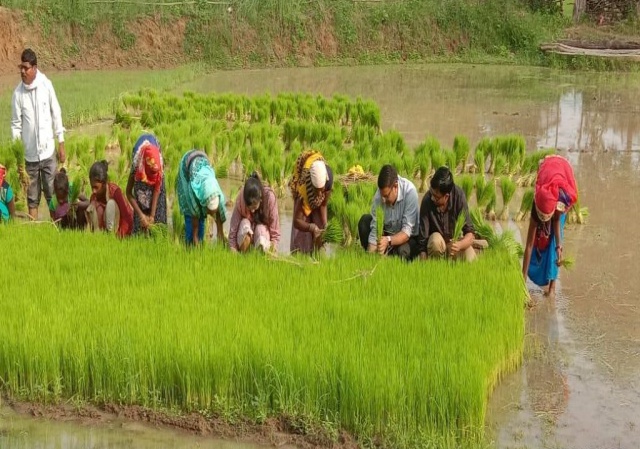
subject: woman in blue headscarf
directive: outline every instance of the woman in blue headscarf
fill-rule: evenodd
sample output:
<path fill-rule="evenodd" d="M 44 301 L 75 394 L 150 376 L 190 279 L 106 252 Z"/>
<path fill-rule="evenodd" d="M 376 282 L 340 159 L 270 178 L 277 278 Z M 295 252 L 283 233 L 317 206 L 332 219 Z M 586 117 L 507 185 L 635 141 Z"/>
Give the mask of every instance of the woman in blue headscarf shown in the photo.
<path fill-rule="evenodd" d="M 205 221 L 208 215 L 215 217 L 217 228 L 218 241 L 224 242 L 223 224 L 226 220 L 225 198 L 216 178 L 214 169 L 210 164 L 206 154 L 201 151 L 191 150 L 182 157 L 179 168 L 177 187 L 177 193 L 180 210 L 185 218 L 185 239 L 188 244 L 197 244 L 203 241 Z"/>

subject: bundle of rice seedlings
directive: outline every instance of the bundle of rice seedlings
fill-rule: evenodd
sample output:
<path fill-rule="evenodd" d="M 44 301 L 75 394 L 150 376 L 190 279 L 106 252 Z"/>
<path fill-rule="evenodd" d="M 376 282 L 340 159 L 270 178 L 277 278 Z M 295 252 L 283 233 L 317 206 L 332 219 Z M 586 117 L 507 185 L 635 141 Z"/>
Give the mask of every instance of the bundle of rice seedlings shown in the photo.
<path fill-rule="evenodd" d="M 229 161 L 225 158 L 219 160 L 216 165 L 215 168 L 215 173 L 217 178 L 223 179 L 228 177 L 229 173 L 229 165 L 230 165 Z"/>
<path fill-rule="evenodd" d="M 161 223 L 155 223 L 148 227 L 148 234 L 152 239 L 157 240 L 167 240 L 169 237 L 169 229 L 167 224 Z"/>
<path fill-rule="evenodd" d="M 494 166 L 493 169 L 493 173 L 495 177 L 497 177 L 505 173 L 506 173 L 507 166 L 508 162 L 506 157 L 502 154 L 497 154 L 495 158 Z"/>
<path fill-rule="evenodd" d="M 469 174 L 465 174 L 460 177 L 458 183 L 463 191 L 466 197 L 467 203 L 471 200 L 471 196 L 475 185 L 475 180 L 473 176 Z"/>
<path fill-rule="evenodd" d="M 436 170 L 441 167 L 445 166 L 447 161 L 446 156 L 443 151 L 438 151 L 440 152 L 435 152 L 431 157 L 432 167 L 435 171 Z"/>
<path fill-rule="evenodd" d="M 485 220 L 482 211 L 478 208 L 470 210 L 470 214 L 476 237 L 486 240 L 490 249 L 504 249 L 515 258 L 517 257 L 521 257 L 523 252 L 522 246 L 516 241 L 515 234 L 510 230 L 503 230 L 503 232 L 499 234 L 496 232 L 492 225 Z"/>
<path fill-rule="evenodd" d="M 503 208 L 500 214 L 500 220 L 506 221 L 509 217 L 509 205 L 515 193 L 517 187 L 515 183 L 511 178 L 507 177 L 503 177 L 500 184 L 501 188 L 503 204 Z"/>
<path fill-rule="evenodd" d="M 367 210 L 362 205 L 357 202 L 353 202 L 349 201 L 346 205 L 345 210 L 345 220 L 350 236 L 350 240 L 353 241 L 359 242 L 358 225 L 359 221 L 363 214 L 363 210 Z"/>
<path fill-rule="evenodd" d="M 475 172 L 479 174 L 484 175 L 486 162 L 484 150 L 481 148 L 477 148 L 475 152 L 474 157 Z"/>
<path fill-rule="evenodd" d="M 457 156 L 455 152 L 451 150 L 444 150 L 443 152 L 445 160 L 445 164 L 449 169 L 451 172 L 455 174 L 457 169 Z"/>
<path fill-rule="evenodd" d="M 104 160 L 106 157 L 106 146 L 107 140 L 105 135 L 101 134 L 96 136 L 94 144 L 94 159 L 97 161 Z"/>
<path fill-rule="evenodd" d="M 327 243 L 331 243 L 343 245 L 344 241 L 344 234 L 342 225 L 339 219 L 334 217 L 328 221 L 323 234 L 323 241 Z"/>
<path fill-rule="evenodd" d="M 516 216 L 514 221 L 524 221 L 529 215 L 532 209 L 534 200 L 534 190 L 530 188 L 524 192 L 520 208 L 520 210 Z"/>
<path fill-rule="evenodd" d="M 575 263 L 575 258 L 571 256 L 569 256 L 563 258 L 560 263 L 560 266 L 568 270 L 570 270 L 574 267 Z"/>
<path fill-rule="evenodd" d="M 483 199 L 482 197 L 483 203 L 486 199 L 486 205 L 485 212 L 487 219 L 494 221 L 496 220 L 496 215 L 495 208 L 497 201 L 496 187 L 495 180 L 493 180 L 488 183 L 486 188 L 484 192 Z"/>
<path fill-rule="evenodd" d="M 456 155 L 456 163 L 461 166 L 461 173 L 464 173 L 466 170 L 466 164 L 470 151 L 470 147 L 469 140 L 464 136 L 455 136 L 453 146 L 453 150 Z"/>
<path fill-rule="evenodd" d="M 528 173 L 518 178 L 516 182 L 517 186 L 522 187 L 530 187 L 534 185 L 537 176 L 537 172 L 532 172 L 534 173 Z"/>
<path fill-rule="evenodd" d="M 463 210 L 458 216 L 456 219 L 454 227 L 454 231 L 452 236 L 452 240 L 455 241 L 462 239 L 463 235 L 463 228 L 467 219 Z"/>
<path fill-rule="evenodd" d="M 420 186 L 419 188 L 420 192 L 424 192 L 427 187 L 427 183 L 431 169 L 431 159 L 429 154 L 425 151 L 416 156 L 416 164 L 418 168 L 420 180 Z"/>
<path fill-rule="evenodd" d="M 384 231 L 384 211 L 382 206 L 378 206 L 376 209 L 376 238 L 378 242 L 380 241 L 383 235 Z"/>
<path fill-rule="evenodd" d="M 342 221 L 345 212 L 346 202 L 344 194 L 344 190 L 342 184 L 338 180 L 334 181 L 333 191 L 330 197 L 327 207 L 330 218 L 336 217 Z"/>
<path fill-rule="evenodd" d="M 176 197 L 173 202 L 172 213 L 172 233 L 174 241 L 179 242 L 183 242 L 185 237 L 185 222 L 184 217 L 180 211 L 179 204 Z"/>
<path fill-rule="evenodd" d="M 483 174 L 479 174 L 481 175 L 476 176 L 475 182 L 476 192 L 476 202 L 478 207 L 481 208 L 485 206 L 488 201 L 488 197 L 486 195 L 485 191 L 487 188 L 487 182 Z"/>

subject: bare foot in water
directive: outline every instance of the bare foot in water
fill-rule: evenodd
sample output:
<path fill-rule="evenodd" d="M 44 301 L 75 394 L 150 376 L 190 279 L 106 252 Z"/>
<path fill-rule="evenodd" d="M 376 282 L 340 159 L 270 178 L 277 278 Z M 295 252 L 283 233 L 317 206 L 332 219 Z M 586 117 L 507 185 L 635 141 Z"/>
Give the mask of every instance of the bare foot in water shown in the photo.
<path fill-rule="evenodd" d="M 544 292 L 544 296 L 546 296 L 551 298 L 555 298 L 555 280 L 551 280 L 553 281 L 550 281 L 548 289 Z"/>

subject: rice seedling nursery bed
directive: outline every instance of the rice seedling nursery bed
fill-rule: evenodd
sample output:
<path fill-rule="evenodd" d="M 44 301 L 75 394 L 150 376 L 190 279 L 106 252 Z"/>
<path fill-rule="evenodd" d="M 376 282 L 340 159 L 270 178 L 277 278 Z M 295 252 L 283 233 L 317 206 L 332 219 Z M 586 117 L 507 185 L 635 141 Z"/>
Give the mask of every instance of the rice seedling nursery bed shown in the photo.
<path fill-rule="evenodd" d="M 4 264 L 0 279 L 3 286 L 0 331 L 0 376 L 5 394 L 48 403 L 72 398 L 99 404 L 112 402 L 227 417 L 242 417 L 257 421 L 280 416 L 300 421 L 303 434 L 314 427 L 352 433 L 362 446 L 405 447 L 456 447 L 482 444 L 487 398 L 501 376 L 519 365 L 523 346 L 525 292 L 517 260 L 504 251 L 488 251 L 474 264 L 431 261 L 411 264 L 344 249 L 334 258 L 317 261 L 250 255 L 244 258 L 210 246 L 190 251 L 167 240 L 130 239 L 116 242 L 111 236 L 57 231 L 53 226 L 16 224 L 0 227 Z M 24 254 L 36 254 L 39 273 L 23 283 L 24 274 L 33 271 L 33 259 Z"/>

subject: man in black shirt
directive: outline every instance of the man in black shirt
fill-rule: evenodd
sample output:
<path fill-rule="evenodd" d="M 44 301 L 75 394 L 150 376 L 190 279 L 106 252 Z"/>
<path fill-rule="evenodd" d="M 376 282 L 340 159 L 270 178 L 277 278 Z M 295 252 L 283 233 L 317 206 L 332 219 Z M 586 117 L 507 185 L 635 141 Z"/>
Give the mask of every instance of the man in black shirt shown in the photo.
<path fill-rule="evenodd" d="M 439 167 L 430 182 L 430 190 L 423 197 L 420 210 L 419 235 L 419 244 L 420 258 L 425 259 L 429 257 L 442 257 L 447 255 L 453 258 L 461 258 L 468 261 L 474 260 L 476 256 L 475 251 L 472 246 L 475 238 L 473 225 L 471 221 L 465 195 L 461 188 L 455 185 L 453 181 L 453 175 L 447 167 Z M 465 223 L 463 227 L 463 236 L 460 240 L 452 241 L 456 220 L 460 213 L 465 213 Z"/>

